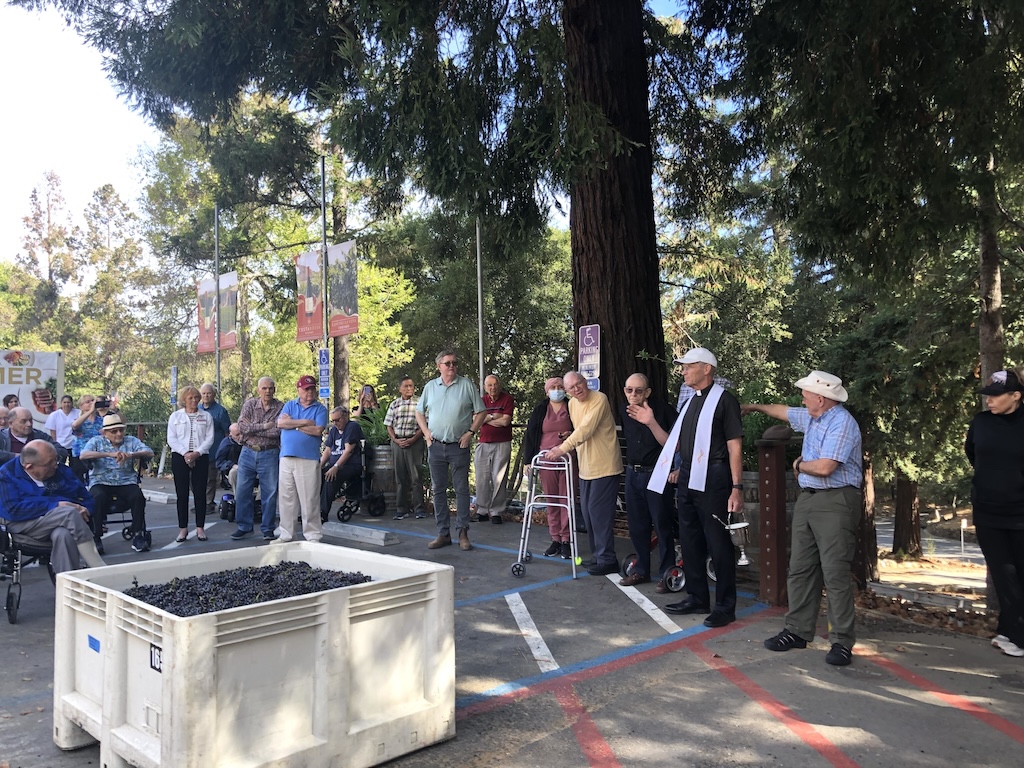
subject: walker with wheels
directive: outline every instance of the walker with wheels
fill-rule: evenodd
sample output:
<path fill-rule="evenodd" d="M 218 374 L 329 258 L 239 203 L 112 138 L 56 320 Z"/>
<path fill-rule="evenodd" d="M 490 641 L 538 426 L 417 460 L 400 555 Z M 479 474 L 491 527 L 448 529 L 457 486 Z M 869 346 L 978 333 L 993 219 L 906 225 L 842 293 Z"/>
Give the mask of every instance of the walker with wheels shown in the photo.
<path fill-rule="evenodd" d="M 568 455 L 556 460 L 546 459 L 546 451 L 542 451 L 534 457 L 529 466 L 527 500 L 524 510 L 521 536 L 517 560 L 511 567 L 512 576 L 521 578 L 525 575 L 526 564 L 534 558 L 529 548 L 529 538 L 534 510 L 542 508 L 549 509 L 553 507 L 566 509 L 569 521 L 572 574 L 574 580 L 577 576 L 577 567 L 581 562 L 577 547 L 576 528 L 574 524 L 575 506 L 575 490 L 573 480 L 571 459 Z M 544 494 L 540 478 L 540 471 L 564 472 L 566 477 L 567 496 Z"/>

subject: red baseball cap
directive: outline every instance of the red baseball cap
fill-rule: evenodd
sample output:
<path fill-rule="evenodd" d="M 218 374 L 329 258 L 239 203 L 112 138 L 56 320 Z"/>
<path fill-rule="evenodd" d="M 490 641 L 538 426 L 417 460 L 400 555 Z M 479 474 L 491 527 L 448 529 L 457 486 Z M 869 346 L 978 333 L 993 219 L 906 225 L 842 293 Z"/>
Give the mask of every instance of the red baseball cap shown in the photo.
<path fill-rule="evenodd" d="M 297 389 L 303 390 L 312 388 L 316 388 L 317 384 L 316 379 L 309 375 L 303 375 L 297 382 Z"/>

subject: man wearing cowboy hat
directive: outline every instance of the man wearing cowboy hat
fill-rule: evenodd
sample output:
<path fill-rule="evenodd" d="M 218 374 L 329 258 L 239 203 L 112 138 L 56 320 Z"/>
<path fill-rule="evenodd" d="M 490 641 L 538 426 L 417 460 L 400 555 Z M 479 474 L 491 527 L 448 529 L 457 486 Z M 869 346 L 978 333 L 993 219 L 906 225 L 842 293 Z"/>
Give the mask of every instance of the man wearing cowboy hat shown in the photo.
<path fill-rule="evenodd" d="M 862 451 L 860 430 L 852 415 L 841 405 L 849 398 L 840 378 L 822 371 L 814 371 L 794 383 L 801 390 L 804 409 L 785 405 L 749 404 L 741 406 L 743 414 L 758 412 L 789 423 L 794 430 L 804 433 L 802 455 L 794 461 L 793 469 L 802 490 L 795 507 L 792 523 L 792 541 L 788 580 L 789 609 L 785 618 L 785 629 L 763 643 L 771 651 L 787 651 L 793 648 L 805 648 L 813 638 L 818 616 L 822 585 L 826 587 L 831 649 L 826 656 L 826 663 L 837 666 L 850 665 L 855 637 L 855 620 L 851 567 L 862 510 Z"/>
<path fill-rule="evenodd" d="M 92 521 L 98 552 L 103 553 L 100 537 L 104 520 L 115 497 L 121 505 L 132 510 L 132 549 L 137 552 L 149 551 L 150 544 L 146 534 L 145 509 L 146 500 L 138 483 L 138 476 L 135 464 L 137 460 L 151 459 L 154 455 L 153 451 L 135 436 L 126 434 L 126 426 L 119 415 L 115 413 L 104 416 L 100 434 L 92 438 L 84 445 L 79 459 L 90 464 L 88 490 L 96 502 L 96 513 Z"/>

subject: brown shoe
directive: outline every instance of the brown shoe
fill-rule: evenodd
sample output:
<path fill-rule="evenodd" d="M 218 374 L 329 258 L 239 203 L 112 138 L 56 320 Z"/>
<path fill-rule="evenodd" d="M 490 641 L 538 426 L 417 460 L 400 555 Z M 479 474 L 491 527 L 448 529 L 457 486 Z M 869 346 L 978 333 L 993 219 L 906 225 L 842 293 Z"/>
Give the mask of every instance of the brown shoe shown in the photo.
<path fill-rule="evenodd" d="M 428 549 L 438 549 L 445 546 L 449 546 L 453 543 L 450 534 L 440 534 L 432 541 L 427 546 Z"/>
<path fill-rule="evenodd" d="M 655 587 L 655 592 L 659 594 L 665 594 L 669 592 L 669 590 L 664 579 L 660 579 L 657 583 Z"/>
<path fill-rule="evenodd" d="M 467 528 L 460 531 L 458 539 L 459 541 L 459 546 L 461 550 L 466 551 L 472 550 L 472 545 L 470 542 Z M 450 538 L 449 541 L 450 544 Z"/>
<path fill-rule="evenodd" d="M 619 586 L 633 586 L 650 582 L 650 577 L 641 575 L 637 573 L 633 573 L 619 580 Z"/>

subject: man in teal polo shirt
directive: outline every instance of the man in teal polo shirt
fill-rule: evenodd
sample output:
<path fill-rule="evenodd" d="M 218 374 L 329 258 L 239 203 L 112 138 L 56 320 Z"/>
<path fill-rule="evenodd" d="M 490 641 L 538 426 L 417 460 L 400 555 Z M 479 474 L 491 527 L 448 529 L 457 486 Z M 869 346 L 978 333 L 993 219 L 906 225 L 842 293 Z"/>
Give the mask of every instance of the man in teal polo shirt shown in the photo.
<path fill-rule="evenodd" d="M 428 445 L 428 462 L 433 490 L 434 510 L 438 536 L 427 547 L 434 550 L 451 544 L 450 511 L 448 505 L 448 474 L 450 469 L 456 497 L 457 519 L 456 526 L 461 550 L 473 549 L 468 536 L 470 510 L 469 471 L 471 457 L 470 446 L 487 413 L 478 389 L 473 382 L 457 373 L 457 355 L 449 350 L 443 350 L 435 357 L 440 376 L 427 383 L 416 407 L 416 419 Z"/>

